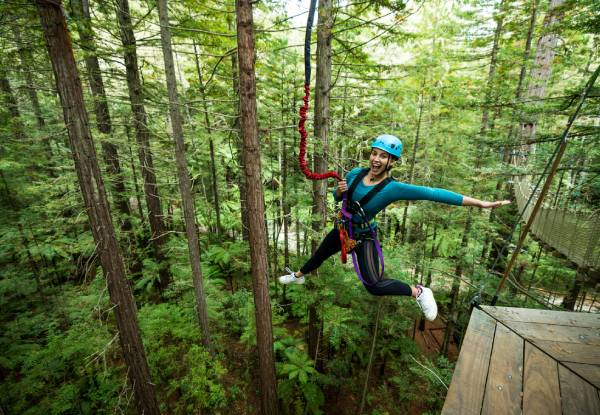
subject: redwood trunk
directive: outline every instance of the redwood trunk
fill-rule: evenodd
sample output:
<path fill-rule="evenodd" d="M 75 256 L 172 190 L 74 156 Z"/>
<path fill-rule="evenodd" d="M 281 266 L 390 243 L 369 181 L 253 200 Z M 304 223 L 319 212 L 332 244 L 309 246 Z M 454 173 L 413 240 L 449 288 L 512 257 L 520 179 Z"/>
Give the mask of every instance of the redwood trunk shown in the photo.
<path fill-rule="evenodd" d="M 169 102 L 169 113 L 171 120 L 176 156 L 179 184 L 182 200 L 189 255 L 196 298 L 197 314 L 203 333 L 203 344 L 211 351 L 211 343 L 208 320 L 208 314 L 203 285 L 203 279 L 200 261 L 200 248 L 196 231 L 195 214 L 191 188 L 191 182 L 186 161 L 181 114 L 179 108 L 179 100 L 177 89 L 169 26 L 167 2 L 163 0 L 158 0 L 158 6 L 161 37 Z"/>
<path fill-rule="evenodd" d="M 252 3 L 248 0 L 236 0 L 238 56 L 239 55 L 241 130 L 244 145 L 245 173 L 246 182 L 250 249 L 255 307 L 256 328 L 259 363 L 262 407 L 262 413 L 268 415 L 277 414 L 277 401 L 270 300 L 268 289 L 267 266 L 267 242 L 264 223 L 263 193 L 261 183 L 260 154 L 257 125 L 256 83 L 254 67 L 254 39 L 252 9 Z"/>
<path fill-rule="evenodd" d="M 137 59 L 136 44 L 129 8 L 128 0 L 119 0 L 117 4 L 117 16 L 119 23 L 121 39 L 124 49 L 124 57 L 128 89 L 138 145 L 138 152 L 144 184 L 144 191 L 148 212 L 148 216 L 152 235 L 151 239 L 154 247 L 154 258 L 158 264 L 160 280 L 160 291 L 164 290 L 170 282 L 171 276 L 167 260 L 163 251 L 166 240 L 166 235 L 162 210 L 150 146 L 150 133 L 147 126 L 148 122 L 144 106 L 144 99 Z"/>
<path fill-rule="evenodd" d="M 38 1 L 38 10 L 55 76 L 69 138 L 72 153 L 91 228 L 107 284 L 116 319 L 121 347 L 128 369 L 128 376 L 134 391 L 139 413 L 149 415 L 160 414 L 138 326 L 136 306 L 129 287 L 122 258 L 119 249 L 103 182 L 101 177 L 84 103 L 82 89 L 63 12 L 60 4 Z"/>
<path fill-rule="evenodd" d="M 77 26 L 81 44 L 85 54 L 85 63 L 89 82 L 94 102 L 94 110 L 96 117 L 96 124 L 100 133 L 108 136 L 112 136 L 112 125 L 103 80 L 94 42 L 89 9 L 88 0 L 74 0 L 71 5 L 74 13 L 79 20 Z M 113 184 L 115 204 L 122 216 L 121 221 L 121 229 L 125 231 L 131 230 L 132 226 L 129 218 L 130 212 L 124 180 L 121 170 L 117 146 L 104 139 L 101 139 L 102 154 L 110 177 Z"/>
<path fill-rule="evenodd" d="M 240 124 L 240 102 L 239 79 L 237 53 L 233 53 L 231 56 L 232 84 L 234 95 L 236 99 L 235 104 L 235 111 L 236 117 L 233 128 L 236 135 L 236 145 L 238 153 L 239 172 L 238 177 L 238 185 L 240 196 L 241 221 L 242 233 L 242 239 L 249 242 L 248 228 L 249 230 L 248 219 L 247 194 L 245 179 L 244 166 L 245 165 L 243 143 L 239 132 Z M 228 16 L 228 26 L 229 30 L 233 29 L 233 25 Z"/>
<path fill-rule="evenodd" d="M 332 55 L 331 41 L 332 43 L 333 9 L 332 0 L 319 0 L 318 10 L 316 83 L 315 90 L 315 106 L 314 125 L 315 131 L 314 172 L 324 173 L 327 169 L 327 163 L 325 156 L 328 147 L 329 125 L 330 116 L 329 112 L 330 102 Z M 325 180 L 313 181 L 313 214 L 312 228 L 318 236 L 324 226 L 326 219 L 326 211 L 327 201 L 326 196 L 327 184 Z M 316 248 L 318 241 L 314 239 L 311 244 L 313 252 Z"/>

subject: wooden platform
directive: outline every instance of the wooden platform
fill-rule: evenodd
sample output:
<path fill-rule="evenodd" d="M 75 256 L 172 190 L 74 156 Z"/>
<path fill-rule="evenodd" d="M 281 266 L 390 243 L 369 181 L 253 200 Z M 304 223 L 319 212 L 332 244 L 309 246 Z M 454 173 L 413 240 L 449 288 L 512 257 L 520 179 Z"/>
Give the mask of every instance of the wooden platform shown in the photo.
<path fill-rule="evenodd" d="M 473 311 L 442 412 L 446 415 L 515 414 L 565 415 L 569 414 L 586 415 L 600 414 L 600 314 L 594 314 L 500 307 L 482 306 L 482 310 Z"/>

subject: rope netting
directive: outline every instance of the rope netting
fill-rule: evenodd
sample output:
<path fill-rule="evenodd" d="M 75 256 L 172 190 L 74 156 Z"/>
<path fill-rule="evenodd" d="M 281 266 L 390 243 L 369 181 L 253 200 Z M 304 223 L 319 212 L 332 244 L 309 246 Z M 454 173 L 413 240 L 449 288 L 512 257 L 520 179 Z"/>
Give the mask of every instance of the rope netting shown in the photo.
<path fill-rule="evenodd" d="M 553 208 L 547 204 L 543 204 L 533 222 L 530 230 L 535 236 L 554 249 L 564 255 L 579 266 L 594 268 L 600 268 L 600 215 L 596 213 L 585 213 L 564 209 Z M 524 208 L 532 192 L 532 187 L 527 177 L 517 179 L 514 186 L 516 202 L 520 211 L 525 208 L 523 218 L 525 222 L 530 218 L 533 207 L 538 196 L 534 195 L 533 202 Z"/>

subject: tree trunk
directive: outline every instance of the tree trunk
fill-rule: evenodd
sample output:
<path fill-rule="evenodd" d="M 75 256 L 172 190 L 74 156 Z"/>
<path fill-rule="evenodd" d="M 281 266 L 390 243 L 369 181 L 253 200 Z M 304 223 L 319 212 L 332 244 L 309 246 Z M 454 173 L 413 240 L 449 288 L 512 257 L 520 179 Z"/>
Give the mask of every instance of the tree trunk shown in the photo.
<path fill-rule="evenodd" d="M 288 198 L 288 158 L 286 138 L 287 138 L 286 130 L 284 127 L 282 134 L 281 164 L 280 166 L 281 170 L 282 184 L 281 196 L 282 200 L 283 230 L 284 234 L 284 267 L 289 267 L 289 226 L 291 211 L 290 204 Z M 286 91 L 286 95 L 281 97 L 281 117 L 282 125 L 285 127 L 286 118 L 287 94 L 287 88 L 284 87 L 285 79 L 282 75 L 282 90 Z"/>
<path fill-rule="evenodd" d="M 85 63 L 89 82 L 94 102 L 94 109 L 96 117 L 96 124 L 100 133 L 108 136 L 112 136 L 112 125 L 102 76 L 94 42 L 88 0 L 73 0 L 71 6 L 77 21 L 77 25 L 81 46 L 85 54 Z M 125 231 L 131 230 L 130 212 L 124 180 L 120 165 L 117 146 L 104 139 L 101 139 L 102 154 L 115 192 L 115 204 L 121 215 L 121 229 Z"/>
<path fill-rule="evenodd" d="M 331 0 L 319 0 L 318 9 L 317 50 L 317 62 L 315 96 L 315 107 L 314 124 L 316 140 L 314 154 L 314 171 L 321 173 L 327 171 L 327 162 L 325 156 L 328 150 L 329 127 L 330 117 L 329 113 L 331 81 L 332 53 L 331 49 L 333 20 L 333 8 Z M 316 180 L 312 182 L 313 190 L 312 226 L 315 235 L 320 235 L 326 220 L 326 198 L 327 182 L 323 180 Z M 313 239 L 311 243 L 313 253 L 317 246 L 318 240 Z"/>
<path fill-rule="evenodd" d="M 586 279 L 586 272 L 587 270 L 581 267 L 578 267 L 576 276 L 571 287 L 566 295 L 563 300 L 562 306 L 564 309 L 574 311 L 575 305 L 577 303 L 577 299 L 584 283 Z"/>
<path fill-rule="evenodd" d="M 409 176 L 409 184 L 412 184 L 414 177 L 414 171 L 416 160 L 416 155 L 419 143 L 422 118 L 424 102 L 424 90 L 426 81 L 424 77 L 421 87 L 420 99 L 419 112 L 416 131 L 410 167 Z M 406 201 L 403 213 L 401 228 L 400 230 L 401 234 L 401 241 L 404 243 L 406 240 L 406 223 L 407 219 L 408 209 L 410 205 L 410 201 Z"/>
<path fill-rule="evenodd" d="M 458 277 L 462 277 L 464 255 L 460 252 L 459 255 L 458 263 L 455 270 L 456 277 L 454 279 L 452 285 L 450 297 L 450 303 L 448 307 L 448 321 L 443 340 L 441 351 L 441 353 L 447 356 L 449 347 L 450 340 L 455 329 L 458 313 L 457 306 L 460 289 L 461 281 Z M 469 235 L 472 223 L 472 211 L 470 207 L 469 210 L 461 242 L 461 252 L 467 249 L 469 241 Z"/>
<path fill-rule="evenodd" d="M 137 59 L 136 44 L 129 8 L 128 0 L 118 0 L 117 7 L 117 16 L 119 23 L 121 39 L 124 49 L 124 57 L 128 89 L 138 144 L 138 152 L 144 184 L 144 190 L 152 236 L 151 240 L 154 247 L 154 258 L 158 264 L 160 281 L 159 287 L 161 292 L 166 289 L 170 282 L 171 276 L 167 259 L 163 251 L 163 247 L 167 238 L 164 225 L 162 210 L 150 146 L 150 134 L 147 124 L 147 117 L 144 106 L 144 99 Z"/>
<path fill-rule="evenodd" d="M 257 124 L 256 81 L 254 67 L 254 37 L 251 0 L 236 0 L 238 56 L 239 55 L 241 133 L 244 145 L 245 175 L 246 182 L 250 249 L 255 308 L 256 328 L 261 388 L 262 414 L 271 415 L 277 413 L 277 402 L 270 299 L 268 289 L 267 266 L 267 243 L 264 222 L 264 203 L 261 179 L 260 152 Z"/>
<path fill-rule="evenodd" d="M 66 23 L 60 3 L 42 1 L 38 1 L 38 10 L 55 76 L 69 138 L 72 153 L 91 228 L 107 284 L 116 319 L 122 351 L 128 368 L 128 376 L 134 391 L 139 413 L 149 415 L 160 414 L 138 326 L 136 306 L 125 273 L 125 269 L 117 241 L 105 190 L 100 171 L 85 109 L 81 83 L 74 58 Z"/>
<path fill-rule="evenodd" d="M 325 156 L 328 150 L 329 126 L 330 117 L 329 113 L 331 82 L 332 52 L 331 48 L 333 20 L 333 6 L 331 0 L 319 0 L 318 7 L 317 50 L 317 62 L 315 96 L 315 113 L 314 118 L 315 138 L 313 170 L 320 173 L 327 171 L 327 162 Z M 313 191 L 312 226 L 315 235 L 320 235 L 326 221 L 327 193 L 327 182 L 323 180 L 316 180 L 312 182 Z M 310 304 L 309 309 L 309 316 L 308 342 L 309 356 L 316 360 L 316 347 L 320 324 L 315 304 Z M 313 253 L 317 249 L 318 239 L 311 239 L 311 249 Z"/>
<path fill-rule="evenodd" d="M 195 41 L 193 41 L 193 46 L 195 62 L 199 85 L 205 119 L 205 126 L 209 139 L 210 165 L 211 177 L 212 181 L 213 199 L 216 216 L 216 231 L 217 239 L 220 239 L 221 233 L 220 204 L 219 201 L 219 194 L 217 184 L 216 163 L 213 138 L 212 135 L 212 129 L 208 112 L 205 87 L 203 82 L 201 69 L 197 52 L 197 49 Z"/>
<path fill-rule="evenodd" d="M 130 126 L 126 123 L 124 127 L 127 140 L 127 144 L 129 155 L 130 166 L 132 173 L 132 177 L 134 185 L 135 191 L 135 197 L 137 205 L 138 214 L 140 218 L 141 223 L 144 224 L 144 215 L 140 196 L 141 192 L 139 187 L 135 165 L 133 153 L 131 147 Z"/>
<path fill-rule="evenodd" d="M 244 158 L 245 154 L 243 147 L 243 140 L 239 133 L 240 113 L 240 101 L 239 79 L 237 54 L 232 52 L 231 57 L 232 79 L 232 84 L 234 95 L 237 98 L 235 112 L 237 116 L 233 129 L 237 130 L 237 140 L 236 140 L 238 155 L 239 170 L 238 179 L 238 186 L 240 194 L 241 223 L 242 227 L 242 239 L 245 241 L 249 241 L 248 229 L 249 229 L 248 218 L 247 195 L 244 169 L 245 167 L 245 162 Z M 228 27 L 230 31 L 233 30 L 233 24 L 228 15 Z"/>
<path fill-rule="evenodd" d="M 538 41 L 535 58 L 530 78 L 531 78 L 528 89 L 525 95 L 526 99 L 535 98 L 541 98 L 545 97 L 545 86 L 551 74 L 551 69 L 555 53 L 555 49 L 559 39 L 558 34 L 554 31 L 556 26 L 563 16 L 562 7 L 565 0 L 551 0 L 550 5 L 544 20 L 544 27 L 543 34 Z M 524 142 L 530 142 L 535 138 L 536 122 L 535 118 L 521 121 L 521 140 Z M 529 145 L 529 150 L 533 151 L 533 145 Z"/>
<path fill-rule="evenodd" d="M 188 242 L 188 248 L 196 299 L 197 316 L 203 333 L 203 345 L 212 352 L 206 301 L 204 292 L 202 271 L 200 261 L 200 248 L 196 229 L 194 205 L 191 190 L 191 183 L 186 161 L 183 132 L 182 121 L 180 112 L 171 42 L 171 36 L 169 26 L 167 0 L 158 0 L 158 5 L 161 39 L 169 101 L 169 113 L 171 121 L 177 164 L 178 176 L 183 208 L 186 235 Z"/>

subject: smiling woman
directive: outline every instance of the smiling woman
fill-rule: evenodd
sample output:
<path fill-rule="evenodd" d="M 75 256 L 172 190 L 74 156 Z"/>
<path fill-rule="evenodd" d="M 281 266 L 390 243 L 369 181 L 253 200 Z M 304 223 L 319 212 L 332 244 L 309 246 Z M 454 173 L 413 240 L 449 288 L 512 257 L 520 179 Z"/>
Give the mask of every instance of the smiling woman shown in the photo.
<path fill-rule="evenodd" d="M 336 201 L 341 201 L 346 191 L 347 207 L 349 219 L 346 223 L 348 233 L 356 239 L 354 254 L 356 258 L 356 271 L 368 292 L 377 296 L 392 295 L 413 296 L 429 321 L 437 317 L 437 306 L 431 289 L 419 285 L 411 286 L 401 281 L 384 277 L 382 260 L 380 265 L 380 249 L 377 242 L 375 216 L 388 205 L 400 200 L 427 200 L 457 206 L 475 206 L 485 208 L 494 208 L 508 204 L 510 201 L 488 202 L 465 196 L 443 189 L 424 187 L 398 182 L 389 177 L 389 171 L 402 154 L 402 141 L 394 135 L 379 135 L 372 143 L 368 169 L 355 168 L 346 175 L 345 180 L 339 181 L 333 195 Z M 303 284 L 305 280 L 304 276 L 318 268 L 325 260 L 342 249 L 342 242 L 337 228 L 334 228 L 324 239 L 312 257 L 296 272 L 289 270 L 289 274 L 279 277 L 281 284 Z"/>

